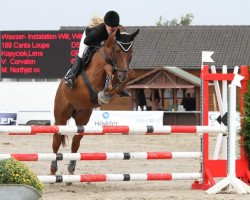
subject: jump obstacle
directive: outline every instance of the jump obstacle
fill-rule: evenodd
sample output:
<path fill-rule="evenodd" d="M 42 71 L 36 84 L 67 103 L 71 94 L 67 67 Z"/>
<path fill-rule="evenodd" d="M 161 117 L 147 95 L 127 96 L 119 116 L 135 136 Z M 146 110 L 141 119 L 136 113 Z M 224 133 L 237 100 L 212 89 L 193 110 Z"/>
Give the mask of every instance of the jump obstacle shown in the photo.
<path fill-rule="evenodd" d="M 156 174 L 151 173 L 149 174 L 94 174 L 74 175 L 65 175 L 45 176 L 38 176 L 38 177 L 42 182 L 47 183 L 69 182 L 101 182 L 120 181 L 161 181 L 182 180 L 194 180 L 203 178 L 201 173 L 154 173 Z"/>
<path fill-rule="evenodd" d="M 112 153 L 108 153 L 102 152 L 98 153 L 93 153 L 52 153 L 48 154 L 44 153 L 30 154 L 0 154 L 0 160 L 8 159 L 9 158 L 13 158 L 20 161 L 50 161 L 71 160 L 142 160 L 163 159 L 176 159 L 174 158 L 183 159 L 190 159 L 201 158 L 203 153 L 199 152 L 134 152 Z"/>
<path fill-rule="evenodd" d="M 235 79 L 233 74 L 208 74 L 208 66 L 204 66 L 201 74 L 203 89 L 202 93 L 204 98 L 202 105 L 204 112 L 202 118 L 202 124 L 205 126 L 169 126 L 155 127 L 151 126 L 139 127 L 119 126 L 121 127 L 98 127 L 80 126 L 76 127 L 60 126 L 49 126 L 45 127 L 39 126 L 18 126 L 12 127 L 0 126 L 0 133 L 15 134 L 20 133 L 30 135 L 44 133 L 67 134 L 100 135 L 109 134 L 118 132 L 125 135 L 138 134 L 151 134 L 156 135 L 186 133 L 203 133 L 202 138 L 202 152 L 192 152 L 197 154 L 192 156 L 200 157 L 202 153 L 202 162 L 201 173 L 167 173 L 145 174 L 93 174 L 75 175 L 37 176 L 40 180 L 46 183 L 59 182 L 92 182 L 115 181 L 136 181 L 171 180 L 196 180 L 192 186 L 193 189 L 206 189 L 211 188 L 206 192 L 210 194 L 216 193 L 228 185 L 232 187 L 239 193 L 250 193 L 250 189 L 248 185 L 240 180 L 247 182 L 250 178 L 247 159 L 243 157 L 244 151 L 241 147 L 241 154 L 242 156 L 240 160 L 236 160 L 235 150 L 236 132 L 235 120 L 236 106 L 236 87 L 231 85 L 229 112 L 229 127 L 222 126 L 214 127 L 208 126 L 208 80 L 231 80 Z M 135 159 L 148 159 L 148 155 L 155 153 L 155 157 L 150 157 L 153 159 L 169 159 L 171 153 L 173 159 L 175 152 L 135 152 L 133 153 L 105 153 L 89 155 L 83 153 L 73 154 L 26 154 L 27 158 L 23 158 L 24 154 L 2 154 L 0 158 L 11 157 L 27 160 L 32 159 L 42 160 L 46 159 L 50 160 L 54 159 L 59 160 L 62 158 L 75 159 L 88 159 L 92 160 L 99 159 L 121 159 L 126 160 L 126 155 Z M 219 133 L 225 133 L 229 132 L 229 139 L 228 162 L 225 160 L 209 160 L 208 155 L 208 132 Z M 243 66 L 241 70 L 245 78 L 242 84 L 246 84 L 248 78 L 247 67 Z M 227 177 L 215 185 L 214 177 Z M 187 158 L 186 152 L 178 152 L 181 158 Z M 226 165 L 228 165 L 228 170 L 226 170 Z M 203 182 L 199 182 L 200 178 Z M 244 91 L 240 93 L 245 94 Z"/>
<path fill-rule="evenodd" d="M 209 150 L 208 133 L 204 132 L 202 136 L 202 145 L 203 159 L 202 163 L 203 175 L 203 181 L 201 184 L 197 183 L 192 186 L 193 188 L 199 187 L 197 188 L 202 189 L 208 185 L 210 180 L 206 177 L 206 173 L 212 175 L 212 177 L 226 177 L 229 173 L 227 169 L 229 168 L 229 162 L 227 162 L 229 156 L 230 150 L 227 150 L 227 160 L 215 160 L 209 159 L 208 148 Z M 202 116 L 202 125 L 208 125 L 209 99 L 209 81 L 233 81 L 236 75 L 234 74 L 209 73 L 209 66 L 204 66 L 201 70 L 201 75 L 200 75 L 202 82 L 202 96 L 203 98 L 201 110 L 203 111 Z M 240 159 L 232 159 L 236 161 L 236 168 L 235 173 L 237 177 L 246 183 L 248 183 L 250 179 L 250 173 L 248 167 L 248 160 L 246 157 L 243 146 L 241 146 Z M 247 91 L 247 84 L 249 79 L 248 70 L 248 66 L 240 66 L 240 75 L 245 79 L 241 80 L 240 101 L 240 109 L 241 117 L 244 116 L 244 96 Z M 231 120 L 235 120 L 236 112 L 235 114 Z M 234 98 L 234 102 L 236 102 L 236 92 Z M 232 108 L 230 112 L 230 106 L 229 105 L 229 113 L 232 112 Z M 210 193 L 215 193 L 219 191 L 213 191 Z M 238 190 L 237 193 L 244 193 Z M 243 141 L 243 138 L 240 139 Z M 238 68 L 237 66 L 234 68 Z M 230 122 L 227 123 L 230 124 Z"/>
<path fill-rule="evenodd" d="M 226 126 L 217 126 L 219 127 L 211 126 L 17 126 L 13 127 L 7 126 L 0 126 L 0 133 L 6 133 L 11 135 L 20 134 L 28 135 L 43 134 L 50 134 L 73 135 L 98 135 L 113 134 L 136 135 L 161 135 L 172 134 L 189 133 L 194 134 L 207 132 L 214 133 L 220 133 L 218 132 L 226 133 L 228 130 Z"/>

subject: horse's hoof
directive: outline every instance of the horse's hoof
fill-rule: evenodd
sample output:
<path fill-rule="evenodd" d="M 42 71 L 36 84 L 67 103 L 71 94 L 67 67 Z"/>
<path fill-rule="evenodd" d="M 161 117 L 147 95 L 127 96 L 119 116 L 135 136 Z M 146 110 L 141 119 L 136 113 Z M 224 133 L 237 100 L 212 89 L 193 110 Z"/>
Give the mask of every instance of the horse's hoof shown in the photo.
<path fill-rule="evenodd" d="M 69 171 L 70 175 L 74 175 L 73 174 L 75 170 L 76 162 L 76 160 L 71 160 L 68 166 L 68 173 Z"/>

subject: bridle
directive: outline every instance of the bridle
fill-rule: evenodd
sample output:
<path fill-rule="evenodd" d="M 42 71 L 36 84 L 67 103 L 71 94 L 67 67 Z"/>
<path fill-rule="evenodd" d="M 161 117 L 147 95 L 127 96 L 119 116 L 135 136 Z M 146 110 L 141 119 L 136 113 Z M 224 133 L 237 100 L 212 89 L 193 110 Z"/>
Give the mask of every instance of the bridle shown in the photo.
<path fill-rule="evenodd" d="M 116 60 L 117 60 L 117 56 L 115 55 L 114 54 L 114 49 L 115 47 L 113 43 L 111 52 L 109 52 L 109 51 L 104 45 L 104 49 L 105 57 L 104 57 L 106 62 L 112 66 L 112 73 L 114 73 L 118 71 L 119 70 L 124 70 L 122 69 L 118 69 L 118 66 Z"/>
<path fill-rule="evenodd" d="M 104 50 L 104 52 L 103 54 L 100 50 L 99 52 L 104 58 L 106 62 L 112 66 L 112 73 L 119 72 L 127 73 L 129 69 L 130 68 L 124 69 L 122 69 L 118 67 L 117 62 L 117 54 L 114 53 L 115 49 L 115 44 L 113 44 L 111 49 L 111 53 L 105 46 L 103 46 Z M 132 46 L 132 43 L 131 46 L 128 50 L 126 50 L 118 43 L 121 43 L 117 41 L 116 43 L 121 47 L 122 51 L 127 52 L 129 51 Z"/>

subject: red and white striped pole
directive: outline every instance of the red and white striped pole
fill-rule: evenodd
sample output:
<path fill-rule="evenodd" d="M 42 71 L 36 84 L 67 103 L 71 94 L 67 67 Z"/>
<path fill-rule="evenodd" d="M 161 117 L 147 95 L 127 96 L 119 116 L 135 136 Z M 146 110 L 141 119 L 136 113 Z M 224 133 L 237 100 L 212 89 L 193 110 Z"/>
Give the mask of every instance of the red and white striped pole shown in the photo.
<path fill-rule="evenodd" d="M 39 180 L 44 183 L 49 183 L 68 182 L 100 182 L 121 181 L 161 181 L 182 180 L 193 180 L 202 178 L 202 174 L 200 173 L 150 173 L 146 174 L 95 174 L 73 175 L 66 175 L 44 176 L 38 176 Z"/>
<path fill-rule="evenodd" d="M 227 127 L 219 126 L 161 126 L 153 126 L 148 126 L 0 126 L 0 133 L 4 134 L 5 133 L 13 135 L 18 134 L 22 135 L 24 134 L 28 134 L 32 135 L 37 134 L 49 134 L 54 133 L 52 134 L 71 135 L 98 135 L 113 134 L 136 135 L 154 135 L 154 134 L 158 135 L 172 134 L 185 133 L 189 133 L 194 134 L 207 132 L 212 133 L 227 133 Z"/>
<path fill-rule="evenodd" d="M 194 159 L 203 157 L 201 152 L 125 152 L 123 153 L 56 153 L 58 154 L 52 153 L 48 154 L 44 153 L 30 154 L 0 154 L 0 160 L 8 159 L 9 158 L 13 158 L 20 161 L 44 161 L 65 160 L 142 160 L 163 159 Z"/>

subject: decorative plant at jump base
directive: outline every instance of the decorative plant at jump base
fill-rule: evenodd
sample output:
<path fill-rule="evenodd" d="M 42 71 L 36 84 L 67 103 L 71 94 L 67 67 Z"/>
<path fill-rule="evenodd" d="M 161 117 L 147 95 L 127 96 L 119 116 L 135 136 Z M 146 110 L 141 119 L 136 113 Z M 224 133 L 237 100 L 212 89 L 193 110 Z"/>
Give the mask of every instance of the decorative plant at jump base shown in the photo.
<path fill-rule="evenodd" d="M 248 82 L 248 91 L 245 95 L 245 113 L 244 118 L 243 133 L 242 133 L 244 137 L 244 148 L 246 153 L 248 157 L 249 168 L 250 170 L 250 79 Z M 250 69 L 249 67 L 249 71 L 250 73 Z"/>
<path fill-rule="evenodd" d="M 11 159 L 0 160 L 0 184 L 22 184 L 27 185 L 32 187 L 42 194 L 44 187 L 43 183 L 40 181 L 36 175 L 28 166 L 21 162 L 11 158 Z"/>

